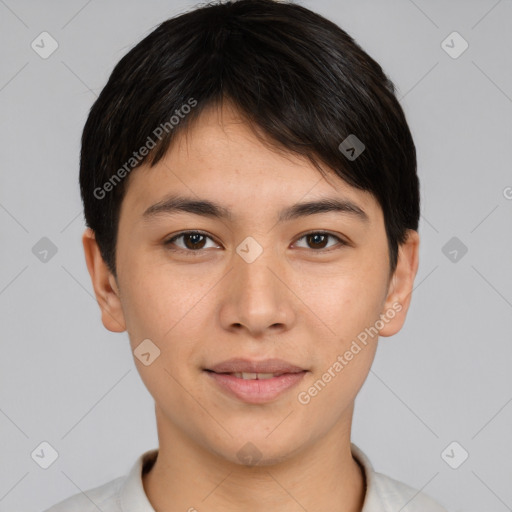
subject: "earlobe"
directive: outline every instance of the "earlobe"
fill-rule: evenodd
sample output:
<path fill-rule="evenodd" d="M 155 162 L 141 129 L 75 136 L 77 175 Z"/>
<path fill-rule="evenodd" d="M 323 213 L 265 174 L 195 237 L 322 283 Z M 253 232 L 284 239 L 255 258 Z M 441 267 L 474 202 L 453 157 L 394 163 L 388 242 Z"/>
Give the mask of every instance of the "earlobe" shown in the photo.
<path fill-rule="evenodd" d="M 108 268 L 104 261 L 95 238 L 94 232 L 88 227 L 83 234 L 82 240 L 87 267 L 89 272 L 98 304 L 99 304 L 102 316 L 102 322 L 105 328 L 113 332 L 124 332 L 126 328 L 122 307 L 119 295 L 119 290 L 115 278 Z"/>
<path fill-rule="evenodd" d="M 402 327 L 404 323 L 410 303 L 414 282 L 418 268 L 419 262 L 419 235 L 417 231 L 409 230 L 407 239 L 403 244 L 399 246 L 399 251 L 397 265 L 394 273 L 390 281 L 388 292 L 381 315 L 384 325 L 380 331 L 378 336 L 391 336 L 397 333 Z"/>

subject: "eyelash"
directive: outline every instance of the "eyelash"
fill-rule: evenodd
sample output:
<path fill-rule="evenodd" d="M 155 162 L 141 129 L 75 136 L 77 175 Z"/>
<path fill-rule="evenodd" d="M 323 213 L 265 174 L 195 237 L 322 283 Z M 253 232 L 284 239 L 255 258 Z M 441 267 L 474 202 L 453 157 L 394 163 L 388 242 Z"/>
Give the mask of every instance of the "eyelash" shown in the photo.
<path fill-rule="evenodd" d="M 204 232 L 195 230 L 193 231 L 184 231 L 175 235 L 169 239 L 164 242 L 164 246 L 168 246 L 173 245 L 174 241 L 187 235 L 195 235 L 193 234 L 201 235 L 208 238 L 216 243 L 211 236 Z M 337 240 L 340 246 L 345 246 L 349 244 L 339 237 L 329 232 L 323 231 L 312 231 L 307 233 L 306 233 L 297 239 L 297 241 L 301 240 L 307 237 L 307 236 L 316 234 L 328 236 Z M 182 253 L 198 255 L 206 249 L 199 249 L 195 250 L 178 248 L 169 248 L 169 250 Z M 336 247 L 332 248 L 325 249 L 311 249 L 312 251 L 317 252 L 329 252 L 337 248 Z"/>

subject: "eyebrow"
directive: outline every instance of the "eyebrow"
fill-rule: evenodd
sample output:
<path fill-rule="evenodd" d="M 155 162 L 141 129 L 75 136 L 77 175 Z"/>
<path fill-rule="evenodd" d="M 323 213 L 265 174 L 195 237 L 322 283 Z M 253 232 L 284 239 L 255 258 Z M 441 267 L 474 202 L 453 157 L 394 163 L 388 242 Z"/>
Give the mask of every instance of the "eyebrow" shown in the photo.
<path fill-rule="evenodd" d="M 149 219 L 164 214 L 170 214 L 180 212 L 190 213 L 196 215 L 233 221 L 233 217 L 232 212 L 227 208 L 215 202 L 205 199 L 198 199 L 180 196 L 170 196 L 147 208 L 143 214 L 143 219 Z M 286 208 L 279 213 L 278 222 L 288 221 L 299 218 L 323 213 L 334 212 L 352 215 L 364 222 L 368 222 L 369 218 L 363 209 L 350 200 L 329 197 L 323 199 L 294 204 Z"/>

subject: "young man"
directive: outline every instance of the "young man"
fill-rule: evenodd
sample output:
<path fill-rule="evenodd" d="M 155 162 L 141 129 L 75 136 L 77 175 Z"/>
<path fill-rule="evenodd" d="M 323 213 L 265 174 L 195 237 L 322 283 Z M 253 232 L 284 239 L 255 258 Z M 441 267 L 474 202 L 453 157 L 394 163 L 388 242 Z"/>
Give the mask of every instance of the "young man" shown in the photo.
<path fill-rule="evenodd" d="M 72 497 L 49 509 L 53 512 L 129 512 L 226 511 L 441 512 L 446 510 L 426 495 L 373 469 L 366 455 L 350 441 L 354 401 L 370 370 L 379 336 L 392 336 L 404 325 L 418 264 L 419 187 L 414 143 L 392 85 L 379 66 L 337 25 L 301 6 L 269 0 L 244 0 L 206 5 L 163 23 L 120 60 L 88 117 L 82 140 L 80 182 L 87 226 L 83 239 L 86 261 L 106 329 L 128 333 L 136 367 L 155 402 L 159 448 L 142 453 L 128 475 Z"/>

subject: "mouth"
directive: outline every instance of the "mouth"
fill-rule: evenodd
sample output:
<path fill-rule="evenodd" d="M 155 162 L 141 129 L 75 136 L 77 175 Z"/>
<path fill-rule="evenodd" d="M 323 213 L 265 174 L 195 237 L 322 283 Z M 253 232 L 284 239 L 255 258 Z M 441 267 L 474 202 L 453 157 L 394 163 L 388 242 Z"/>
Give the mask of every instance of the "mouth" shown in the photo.
<path fill-rule="evenodd" d="M 240 379 L 247 380 L 265 380 L 287 374 L 286 372 L 268 373 L 261 373 L 239 372 L 214 372 L 211 370 L 205 370 L 207 371 L 219 374 L 220 375 L 230 375 Z"/>
<path fill-rule="evenodd" d="M 203 370 L 214 384 L 216 389 L 231 397 L 250 404 L 260 404 L 273 401 L 297 385 L 309 371 L 277 359 L 261 361 L 252 361 L 241 359 L 233 359 Z"/>
<path fill-rule="evenodd" d="M 290 374 L 305 371 L 305 369 L 281 359 L 267 359 L 259 361 L 242 358 L 232 358 L 204 369 L 219 374 L 231 374 L 262 375 L 262 378 L 271 378 L 265 375 L 278 376 L 284 374 Z M 245 377 L 253 379 L 256 377 Z"/>

